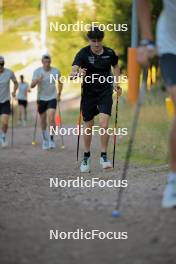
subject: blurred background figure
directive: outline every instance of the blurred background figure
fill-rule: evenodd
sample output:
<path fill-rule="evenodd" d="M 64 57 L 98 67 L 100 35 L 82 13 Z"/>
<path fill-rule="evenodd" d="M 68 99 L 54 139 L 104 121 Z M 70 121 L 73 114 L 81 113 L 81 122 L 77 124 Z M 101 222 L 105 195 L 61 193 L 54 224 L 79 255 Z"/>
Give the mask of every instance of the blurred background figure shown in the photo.
<path fill-rule="evenodd" d="M 24 128 L 26 126 L 27 120 L 27 103 L 28 105 L 27 98 L 27 93 L 30 92 L 29 85 L 28 83 L 24 81 L 24 76 L 22 75 L 20 75 L 20 81 L 18 87 L 18 92 L 17 96 L 19 108 L 19 117 L 18 121 L 20 126 L 21 124 Z"/>
<path fill-rule="evenodd" d="M 0 56 L 0 111 L 1 123 L 2 131 L 0 139 L 0 143 L 2 147 L 4 147 L 8 146 L 7 136 L 6 135 L 8 130 L 9 116 L 11 112 L 10 101 L 10 81 L 11 79 L 14 84 L 14 90 L 12 94 L 14 96 L 16 89 L 17 91 L 18 85 L 18 84 L 15 76 L 13 72 L 10 70 L 4 67 L 5 63 L 4 57 Z"/>

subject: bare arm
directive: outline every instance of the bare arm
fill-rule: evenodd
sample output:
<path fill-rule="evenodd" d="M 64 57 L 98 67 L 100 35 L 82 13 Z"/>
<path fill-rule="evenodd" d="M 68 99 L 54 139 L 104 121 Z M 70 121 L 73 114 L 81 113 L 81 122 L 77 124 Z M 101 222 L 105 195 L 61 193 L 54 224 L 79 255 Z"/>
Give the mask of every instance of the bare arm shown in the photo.
<path fill-rule="evenodd" d="M 37 85 L 38 85 L 38 84 L 41 80 L 42 82 L 43 76 L 40 76 L 40 77 L 34 80 L 32 80 L 31 85 L 30 87 L 33 88 Z"/>
<path fill-rule="evenodd" d="M 74 65 L 72 66 L 72 70 L 70 74 L 70 78 L 72 79 L 76 77 L 77 75 L 78 77 L 79 71 L 79 66 L 75 65 Z"/>
<path fill-rule="evenodd" d="M 18 82 L 15 80 L 13 81 L 14 85 L 12 96 L 15 97 L 17 89 L 18 89 Z"/>
<path fill-rule="evenodd" d="M 117 84 L 120 74 L 120 69 L 117 63 L 113 68 L 113 74 L 115 78 L 115 82 L 117 83 L 114 83 L 114 89 L 118 94 L 118 96 L 120 96 L 122 92 L 122 89 L 119 87 L 118 82 Z"/>
<path fill-rule="evenodd" d="M 154 57 L 156 52 L 155 47 L 153 40 L 152 31 L 151 14 L 150 5 L 150 1 L 148 0 L 137 0 L 138 9 L 139 25 L 140 25 L 141 37 L 140 46 L 138 47 L 137 54 L 137 59 L 140 64 L 145 67 L 150 65 L 150 59 Z"/>
<path fill-rule="evenodd" d="M 59 79 L 58 84 L 58 93 L 61 95 L 63 88 L 63 84 Z"/>
<path fill-rule="evenodd" d="M 59 79 L 58 82 L 58 91 L 57 98 L 59 102 L 60 100 L 61 95 L 63 88 L 63 84 Z"/>
<path fill-rule="evenodd" d="M 85 68 L 80 68 L 79 66 L 75 65 L 72 66 L 72 71 L 70 75 L 70 79 L 73 79 L 79 77 L 85 77 L 86 75 L 86 73 L 87 69 Z"/>
<path fill-rule="evenodd" d="M 146 39 L 151 41 L 153 40 L 152 31 L 151 18 L 150 1 L 148 0 L 137 0 L 138 10 L 139 26 L 140 24 L 141 39 Z"/>
<path fill-rule="evenodd" d="M 113 74 L 115 77 L 117 81 L 120 75 L 120 70 L 118 64 L 114 66 L 113 69 Z"/>

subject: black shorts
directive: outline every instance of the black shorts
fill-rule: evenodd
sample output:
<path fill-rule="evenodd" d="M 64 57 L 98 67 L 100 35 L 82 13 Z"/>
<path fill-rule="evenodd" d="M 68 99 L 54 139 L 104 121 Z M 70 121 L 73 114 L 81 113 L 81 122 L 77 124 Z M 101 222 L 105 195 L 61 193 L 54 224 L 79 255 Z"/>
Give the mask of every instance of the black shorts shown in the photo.
<path fill-rule="evenodd" d="M 163 55 L 160 58 L 160 65 L 162 76 L 164 80 L 166 86 L 172 86 L 176 85 L 176 55 L 168 53 Z"/>
<path fill-rule="evenodd" d="M 84 121 L 87 122 L 91 120 L 97 115 L 100 113 L 103 113 L 108 115 L 111 116 L 112 106 L 113 101 L 112 98 L 112 92 L 106 91 L 98 93 L 97 93 L 90 95 L 84 95 L 83 93 L 81 105 L 81 109 Z"/>
<path fill-rule="evenodd" d="M 27 100 L 20 100 L 19 98 L 18 103 L 18 104 L 24 106 L 25 109 L 27 106 Z"/>
<path fill-rule="evenodd" d="M 7 101 L 3 103 L 0 103 L 0 115 L 5 114 L 10 115 L 11 112 L 10 101 Z"/>
<path fill-rule="evenodd" d="M 41 100 L 38 101 L 38 110 L 39 114 L 41 114 L 45 112 L 49 109 L 56 109 L 57 105 L 57 101 L 56 99 L 52 99 L 52 100 L 45 101 Z"/>

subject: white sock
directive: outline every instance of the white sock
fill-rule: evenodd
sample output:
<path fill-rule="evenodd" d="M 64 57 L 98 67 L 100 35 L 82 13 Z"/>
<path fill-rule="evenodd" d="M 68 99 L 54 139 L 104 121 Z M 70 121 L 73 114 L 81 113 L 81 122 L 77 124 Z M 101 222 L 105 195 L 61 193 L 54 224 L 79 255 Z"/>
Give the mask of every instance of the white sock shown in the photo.
<path fill-rule="evenodd" d="M 42 130 L 43 139 L 46 140 L 48 139 L 48 135 L 47 130 Z"/>
<path fill-rule="evenodd" d="M 172 170 L 168 175 L 168 180 L 169 182 L 174 181 L 176 181 L 176 172 L 172 172 Z"/>

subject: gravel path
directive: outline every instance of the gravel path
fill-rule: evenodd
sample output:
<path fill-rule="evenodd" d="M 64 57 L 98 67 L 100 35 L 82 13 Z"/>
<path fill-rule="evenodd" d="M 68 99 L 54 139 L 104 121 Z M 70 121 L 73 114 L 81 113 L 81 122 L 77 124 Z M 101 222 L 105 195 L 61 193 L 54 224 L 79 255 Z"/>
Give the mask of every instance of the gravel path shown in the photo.
<path fill-rule="evenodd" d="M 49 181 L 50 177 L 62 179 L 74 179 L 80 175 L 76 158 L 76 140 L 72 137 L 65 137 L 66 146 L 64 150 L 59 149 L 52 151 L 42 151 L 40 145 L 31 146 L 32 127 L 15 129 L 14 148 L 0 149 L 0 264 L 7 264 L 91 264 L 112 264 L 116 263 L 129 264 L 176 264 L 176 210 L 161 210 L 161 199 L 167 171 L 167 166 L 157 167 L 131 167 L 128 176 L 128 186 L 124 191 L 122 211 L 122 218 L 112 219 L 110 215 L 115 203 L 117 189 L 111 188 L 102 189 L 97 187 L 93 189 L 87 188 L 49 188 Z M 97 229 L 106 232 L 110 231 L 123 232 L 128 232 L 128 240 L 49 240 L 49 229 L 64 231 L 75 231 L 79 228 L 89 231 Z M 96 177 L 103 179 L 119 179 L 122 167 L 122 163 L 117 163 L 115 171 L 103 172 L 100 168 L 98 162 L 98 145 L 94 139 L 93 149 L 92 170 L 90 174 L 83 175 L 85 178 Z M 57 144 L 60 144 L 60 138 L 56 138 Z"/>

